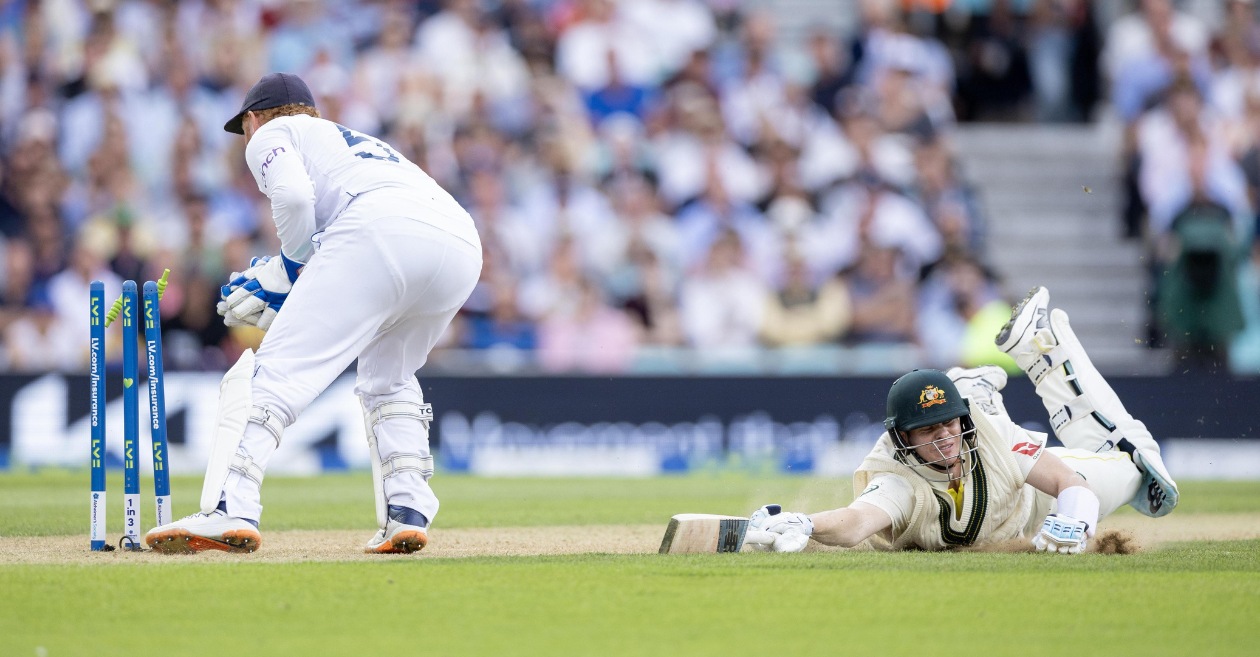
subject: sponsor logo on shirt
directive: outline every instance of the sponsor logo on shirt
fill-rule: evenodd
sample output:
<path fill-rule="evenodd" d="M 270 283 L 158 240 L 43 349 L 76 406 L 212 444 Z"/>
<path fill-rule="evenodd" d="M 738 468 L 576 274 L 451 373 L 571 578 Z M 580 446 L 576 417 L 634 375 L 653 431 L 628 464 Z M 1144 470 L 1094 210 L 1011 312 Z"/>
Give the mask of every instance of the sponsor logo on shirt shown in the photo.
<path fill-rule="evenodd" d="M 1031 457 L 1036 457 L 1042 448 L 1042 445 L 1030 442 L 1022 442 L 1013 446 L 1012 451 L 1016 453 L 1024 454 Z"/>
<path fill-rule="evenodd" d="M 276 147 L 268 154 L 260 170 L 260 174 L 264 181 L 266 180 L 267 169 L 279 153 L 287 152 L 284 147 Z"/>

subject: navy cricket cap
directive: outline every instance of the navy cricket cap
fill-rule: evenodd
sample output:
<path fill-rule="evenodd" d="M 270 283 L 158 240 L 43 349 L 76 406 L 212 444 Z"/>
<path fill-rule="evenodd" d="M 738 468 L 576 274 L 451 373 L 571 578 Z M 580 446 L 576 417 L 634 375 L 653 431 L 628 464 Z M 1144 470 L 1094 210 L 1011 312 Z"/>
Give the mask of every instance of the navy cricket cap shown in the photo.
<path fill-rule="evenodd" d="M 232 133 L 243 135 L 242 119 L 247 112 L 270 109 L 290 104 L 296 104 L 314 107 L 315 103 L 312 93 L 304 81 L 296 75 L 287 73 L 271 73 L 264 76 L 250 89 L 245 98 L 240 112 L 230 119 L 224 126 L 225 131 Z"/>

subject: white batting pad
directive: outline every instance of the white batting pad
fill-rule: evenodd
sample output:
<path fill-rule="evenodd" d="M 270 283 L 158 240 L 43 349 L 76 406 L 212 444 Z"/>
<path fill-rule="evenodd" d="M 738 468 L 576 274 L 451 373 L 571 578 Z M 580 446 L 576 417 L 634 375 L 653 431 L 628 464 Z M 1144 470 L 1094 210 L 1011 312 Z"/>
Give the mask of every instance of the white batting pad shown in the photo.
<path fill-rule="evenodd" d="M 223 486 L 226 481 L 232 461 L 243 436 L 249 417 L 252 401 L 252 379 L 254 367 L 254 351 L 246 349 L 235 364 L 226 373 L 220 385 L 218 419 L 200 501 L 201 513 L 212 513 L 219 503 Z"/>

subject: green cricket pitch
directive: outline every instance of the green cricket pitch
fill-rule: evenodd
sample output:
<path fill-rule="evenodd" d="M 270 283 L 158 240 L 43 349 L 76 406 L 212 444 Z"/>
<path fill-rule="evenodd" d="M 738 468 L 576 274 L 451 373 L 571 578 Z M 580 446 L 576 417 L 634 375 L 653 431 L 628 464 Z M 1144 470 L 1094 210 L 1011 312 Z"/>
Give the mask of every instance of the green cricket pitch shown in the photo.
<path fill-rule="evenodd" d="M 263 546 L 252 555 L 205 554 L 181 556 L 87 550 L 87 472 L 0 473 L 0 655 L 158 655 L 245 652 L 256 655 L 354 655 L 380 651 L 443 655 L 718 655 L 754 651 L 777 655 L 927 655 L 963 652 L 986 655 L 1251 655 L 1255 638 L 1253 615 L 1260 610 L 1260 482 L 1184 482 L 1181 505 L 1171 516 L 1153 521 L 1124 508 L 1101 525 L 1130 533 L 1141 547 L 1136 554 L 1063 556 L 1020 552 L 906 553 L 818 550 L 797 554 L 656 555 L 668 517 L 680 511 L 745 515 L 763 503 L 778 502 L 794 510 L 815 511 L 845 504 L 852 498 L 847 480 L 703 473 L 685 477 L 644 479 L 492 479 L 440 476 L 432 481 L 444 504 L 424 553 L 381 557 L 359 552 L 375 527 L 368 473 L 301 478 L 270 477 L 264 488 Z M 175 516 L 194 512 L 201 481 L 173 480 Z M 109 539 L 117 541 L 121 524 L 121 480 L 110 477 Z M 143 530 L 152 526 L 152 496 L 143 496 Z"/>

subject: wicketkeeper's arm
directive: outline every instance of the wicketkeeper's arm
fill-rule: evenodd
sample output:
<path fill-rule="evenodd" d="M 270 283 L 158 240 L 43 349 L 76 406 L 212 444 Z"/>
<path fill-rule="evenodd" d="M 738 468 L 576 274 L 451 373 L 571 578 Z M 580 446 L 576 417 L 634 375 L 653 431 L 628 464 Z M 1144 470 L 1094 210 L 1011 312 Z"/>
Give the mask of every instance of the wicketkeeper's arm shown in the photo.
<path fill-rule="evenodd" d="M 314 251 L 310 238 L 316 231 L 315 206 L 315 186 L 307 171 L 287 125 L 278 123 L 265 125 L 250 140 L 246 148 L 246 160 L 260 189 L 271 201 L 272 213 L 283 254 L 292 261 L 298 263 L 308 262 Z"/>

